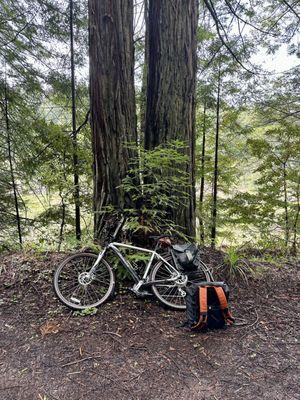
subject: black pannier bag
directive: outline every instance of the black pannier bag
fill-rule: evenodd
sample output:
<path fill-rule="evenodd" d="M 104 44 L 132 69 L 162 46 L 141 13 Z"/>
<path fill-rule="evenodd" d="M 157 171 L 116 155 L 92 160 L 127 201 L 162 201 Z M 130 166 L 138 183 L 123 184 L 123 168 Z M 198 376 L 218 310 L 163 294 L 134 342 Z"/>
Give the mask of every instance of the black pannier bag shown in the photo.
<path fill-rule="evenodd" d="M 204 282 L 197 284 L 193 284 L 186 288 L 186 310 L 187 320 L 184 325 L 194 331 L 204 331 L 208 329 L 218 329 L 223 328 L 227 325 L 231 325 L 234 323 L 234 319 L 231 314 L 228 308 L 229 290 L 228 286 L 223 282 Z"/>
<path fill-rule="evenodd" d="M 200 252 L 197 246 L 197 245 L 190 243 L 185 243 L 187 244 L 179 245 L 173 245 L 172 247 L 177 261 L 182 269 L 186 271 L 190 271 L 195 270 L 198 268 L 199 262 L 199 258 Z"/>

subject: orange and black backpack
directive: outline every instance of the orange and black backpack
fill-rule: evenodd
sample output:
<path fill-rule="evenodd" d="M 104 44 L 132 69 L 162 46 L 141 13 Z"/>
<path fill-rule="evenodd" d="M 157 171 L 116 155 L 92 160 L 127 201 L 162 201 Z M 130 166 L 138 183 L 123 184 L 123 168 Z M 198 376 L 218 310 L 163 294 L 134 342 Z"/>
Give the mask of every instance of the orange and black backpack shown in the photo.
<path fill-rule="evenodd" d="M 195 331 L 203 331 L 209 329 L 218 329 L 223 328 L 234 323 L 234 319 L 231 314 L 228 307 L 229 289 L 227 285 L 223 282 L 204 282 L 197 284 L 193 284 L 186 289 L 186 310 L 187 320 L 184 325 Z"/>

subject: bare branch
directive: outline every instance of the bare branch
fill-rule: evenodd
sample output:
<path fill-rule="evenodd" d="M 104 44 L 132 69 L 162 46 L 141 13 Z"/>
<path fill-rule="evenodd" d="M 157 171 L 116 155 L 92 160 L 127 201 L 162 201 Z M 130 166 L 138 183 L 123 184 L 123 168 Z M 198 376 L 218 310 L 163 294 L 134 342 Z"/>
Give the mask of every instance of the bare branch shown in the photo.
<path fill-rule="evenodd" d="M 231 13 L 240 21 L 247 25 L 248 25 L 260 32 L 264 34 L 275 36 L 277 35 L 271 33 L 270 31 L 266 31 L 262 29 L 257 26 L 252 24 L 251 22 L 247 21 L 239 15 L 236 12 L 228 0 L 224 0 Z"/>
<path fill-rule="evenodd" d="M 225 29 L 220 21 L 210 0 L 204 0 L 204 2 L 208 9 L 215 23 L 218 36 L 225 47 L 234 59 L 243 69 L 252 74 L 255 74 L 255 72 L 250 70 L 246 67 L 243 64 L 235 53 L 227 43 L 228 39 Z M 226 39 L 225 41 L 220 31 L 220 27 L 221 27 L 224 33 Z"/>
<path fill-rule="evenodd" d="M 294 13 L 299 20 L 300 20 L 300 16 L 299 15 L 295 10 L 293 6 L 295 4 L 297 4 L 297 2 L 292 5 L 289 4 L 286 0 L 282 0 L 283 3 Z"/>

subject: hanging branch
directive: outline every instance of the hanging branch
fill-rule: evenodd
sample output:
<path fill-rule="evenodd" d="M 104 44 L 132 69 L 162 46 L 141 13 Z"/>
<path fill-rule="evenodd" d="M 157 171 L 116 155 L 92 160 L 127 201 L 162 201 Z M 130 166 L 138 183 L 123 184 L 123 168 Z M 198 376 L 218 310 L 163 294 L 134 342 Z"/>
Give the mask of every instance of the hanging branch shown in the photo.
<path fill-rule="evenodd" d="M 248 25 L 255 29 L 256 30 L 264 34 L 274 36 L 272 37 L 276 37 L 276 34 L 274 34 L 269 30 L 270 31 L 266 31 L 262 29 L 248 21 L 247 21 L 239 15 L 237 13 L 232 6 L 229 1 L 230 0 L 224 0 L 231 13 L 236 17 L 236 19 L 242 22 L 246 25 Z"/>
<path fill-rule="evenodd" d="M 12 43 L 13 43 L 17 40 L 18 36 L 22 34 L 22 33 L 27 27 L 31 25 L 36 16 L 35 14 L 31 19 L 31 20 L 26 22 L 24 26 L 22 27 L 17 31 L 15 31 L 15 33 L 14 37 L 1 47 L 5 47 Z M 27 36 L 26 39 L 28 39 Z"/>
<path fill-rule="evenodd" d="M 295 10 L 293 7 L 294 4 L 297 4 L 295 3 L 291 6 L 286 0 L 282 0 L 282 1 L 292 12 L 293 13 L 294 13 L 296 17 L 300 20 L 300 16 L 299 15 Z"/>
<path fill-rule="evenodd" d="M 211 1 L 209 0 L 204 0 L 204 2 L 208 9 L 215 23 L 216 28 L 218 36 L 222 43 L 234 59 L 243 69 L 252 74 L 255 74 L 255 72 L 250 70 L 246 67 L 244 65 L 240 60 L 238 57 L 228 44 L 228 38 L 226 32 L 226 31 L 217 15 L 217 14 Z M 223 37 L 220 31 L 220 27 L 222 29 L 224 33 L 225 39 Z"/>

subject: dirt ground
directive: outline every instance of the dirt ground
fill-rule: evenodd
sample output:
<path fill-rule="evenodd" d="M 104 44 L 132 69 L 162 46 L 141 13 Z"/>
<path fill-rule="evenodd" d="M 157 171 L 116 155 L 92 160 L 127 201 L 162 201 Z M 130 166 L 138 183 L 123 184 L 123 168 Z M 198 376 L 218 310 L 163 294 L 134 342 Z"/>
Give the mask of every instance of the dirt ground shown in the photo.
<path fill-rule="evenodd" d="M 184 318 L 184 313 L 168 311 L 152 300 L 140 300 L 129 294 L 118 294 L 114 300 L 102 306 L 95 315 L 77 316 L 57 301 L 52 290 L 52 276 L 55 266 L 64 256 L 60 254 L 13 254 L 0 257 L 0 400 L 21 400 L 140 399 L 187 399 L 191 400 L 212 399 L 271 399 L 284 400 L 300 399 L 298 366 L 297 359 L 299 355 L 298 346 L 299 319 L 297 279 L 297 268 L 296 264 L 259 264 L 264 270 L 262 278 L 249 279 L 249 286 L 232 282 L 231 308 L 237 319 L 237 326 L 224 330 L 198 334 L 193 334 L 176 327 Z M 212 266 L 217 258 L 210 255 L 207 260 Z"/>

